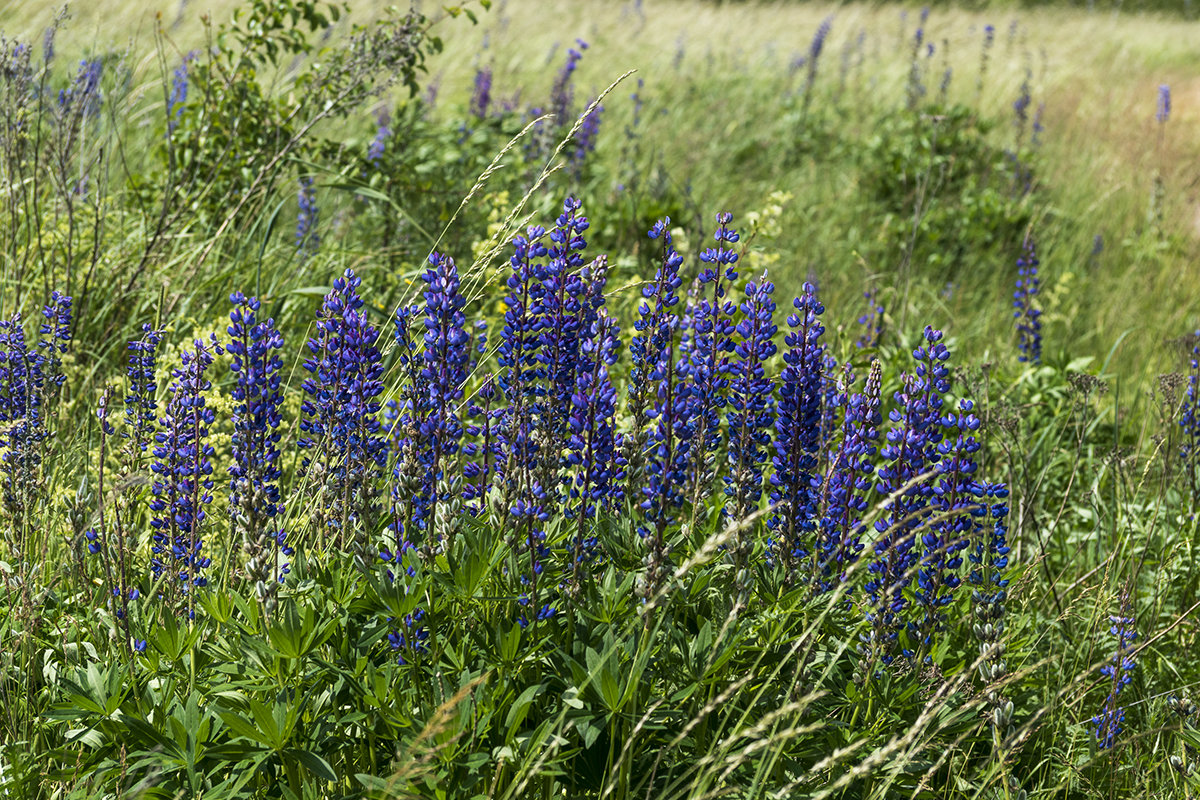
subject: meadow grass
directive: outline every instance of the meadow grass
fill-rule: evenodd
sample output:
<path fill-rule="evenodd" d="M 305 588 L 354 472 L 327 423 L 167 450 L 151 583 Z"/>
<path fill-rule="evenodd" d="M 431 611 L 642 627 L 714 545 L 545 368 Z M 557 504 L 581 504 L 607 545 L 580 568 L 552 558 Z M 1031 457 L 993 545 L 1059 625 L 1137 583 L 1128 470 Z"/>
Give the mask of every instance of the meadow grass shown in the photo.
<path fill-rule="evenodd" d="M 497 2 L 473 23 L 437 8 L 387 19 L 383 4 L 354 4 L 347 19 L 302 0 L 142 5 L 98 0 L 59 27 L 50 68 L 6 69 L 0 384 L 4 601 L 0 621 L 0 793 L 7 797 L 1063 797 L 1191 797 L 1197 785 L 1197 496 L 1196 183 L 1197 22 L 1059 8 L 932 9 L 846 4 Z M 38 46 L 54 9 L 24 4 L 4 17 L 5 35 Z M 863 330 L 864 291 L 875 291 L 883 331 Z M 1017 278 L 1034 313 L 1012 319 Z M 99 95 L 78 62 L 100 56 Z M 482 71 L 490 70 L 490 104 L 475 114 Z M 1160 85 L 1171 87 L 1171 114 L 1155 119 Z M 586 110 L 603 105 L 594 153 Z M 3 67 L 28 55 L 7 41 Z"/>

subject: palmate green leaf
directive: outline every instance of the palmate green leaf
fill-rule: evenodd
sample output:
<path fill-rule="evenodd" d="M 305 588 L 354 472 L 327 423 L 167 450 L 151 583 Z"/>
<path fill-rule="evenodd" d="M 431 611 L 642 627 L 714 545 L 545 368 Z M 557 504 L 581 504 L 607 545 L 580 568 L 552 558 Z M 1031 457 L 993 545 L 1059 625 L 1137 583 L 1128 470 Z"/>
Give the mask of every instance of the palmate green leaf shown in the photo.
<path fill-rule="evenodd" d="M 570 718 L 573 724 L 580 737 L 585 748 L 591 748 L 603 733 L 606 727 L 602 720 L 590 715 L 584 715 Z"/>
<path fill-rule="evenodd" d="M 589 647 L 586 652 L 585 658 L 592 685 L 606 708 L 611 713 L 615 713 L 621 709 L 622 690 L 617 674 L 617 667 L 615 654 L 610 651 L 607 656 L 603 656 L 594 649 Z"/>
<path fill-rule="evenodd" d="M 98 662 L 89 662 L 85 667 L 77 671 L 74 679 L 65 679 L 61 682 L 67 690 L 67 702 L 56 704 L 49 713 L 52 718 L 69 720 L 84 717 L 79 711 L 108 717 L 114 714 L 124 701 L 128 691 L 124 684 L 125 666 L 119 662 L 114 662 L 102 667 Z"/>
<path fill-rule="evenodd" d="M 283 604 L 284 610 L 281 621 L 268 627 L 267 632 L 268 637 L 277 654 L 285 658 L 297 659 L 307 655 L 333 634 L 337 620 L 325 617 L 319 618 L 315 609 L 305 605 L 302 611 L 297 609 L 297 602 L 289 601 Z"/>
<path fill-rule="evenodd" d="M 234 735 L 248 739 L 273 749 L 269 735 L 260 731 L 253 722 L 232 711 L 219 711 L 219 716 Z"/>
<path fill-rule="evenodd" d="M 506 740 L 511 741 L 514 733 L 524 722 L 535 700 L 545 689 L 544 684 L 535 684 L 526 688 L 511 705 L 505 723 L 507 730 Z"/>
<path fill-rule="evenodd" d="M 330 764 L 319 755 L 311 751 L 297 748 L 287 748 L 280 753 L 285 760 L 291 760 L 300 763 L 313 774 L 329 782 L 336 782 L 338 777 Z"/>
<path fill-rule="evenodd" d="M 266 742 L 274 750 L 279 751 L 283 749 L 286 739 L 285 733 L 278 721 L 276 713 L 280 704 L 274 704 L 274 708 L 268 708 L 263 702 L 254 699 L 250 703 L 250 711 L 254 721 Z"/>

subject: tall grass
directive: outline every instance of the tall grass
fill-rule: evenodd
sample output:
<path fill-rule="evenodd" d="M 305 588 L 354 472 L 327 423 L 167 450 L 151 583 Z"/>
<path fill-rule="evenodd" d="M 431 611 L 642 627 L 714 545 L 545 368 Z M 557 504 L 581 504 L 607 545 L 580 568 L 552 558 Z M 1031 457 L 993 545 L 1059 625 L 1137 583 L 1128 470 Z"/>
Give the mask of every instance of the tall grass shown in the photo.
<path fill-rule="evenodd" d="M 214 7 L 208 22 L 189 4 L 164 4 L 159 19 L 104 1 L 55 23 L 51 10 L 22 6 L 4 25 L 34 52 L 7 112 L 0 327 L 0 463 L 4 468 L 0 674 L 0 792 L 13 797 L 1057 797 L 1188 796 L 1196 792 L 1197 601 L 1195 311 L 1184 301 L 1196 252 L 1191 177 L 1195 23 L 1052 8 L 1003 13 L 793 4 L 519 3 L 389 16 L 372 4 L 341 11 L 301 1 Z M 1030 234 L 1038 244 L 1043 355 L 1019 362 L 1012 291 Z M 40 307 L 56 288 L 74 296 L 67 343 Z M 93 106 L 63 103 L 58 90 L 84 92 L 82 58 L 104 64 Z M 860 348 L 861 314 L 881 306 L 881 332 Z M 1171 118 L 1154 120 L 1159 85 L 1173 87 Z M 125 370 L 160 337 L 148 377 Z M 38 48 L 45 25 L 56 29 L 54 58 Z M 489 69 L 490 104 L 476 94 Z"/>

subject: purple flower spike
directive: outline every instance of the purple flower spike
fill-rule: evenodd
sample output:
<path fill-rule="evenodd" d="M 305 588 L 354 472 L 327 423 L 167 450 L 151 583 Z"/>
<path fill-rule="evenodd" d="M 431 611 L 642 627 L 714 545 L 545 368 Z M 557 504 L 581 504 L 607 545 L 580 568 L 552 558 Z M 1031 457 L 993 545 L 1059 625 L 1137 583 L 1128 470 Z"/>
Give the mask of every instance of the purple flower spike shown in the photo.
<path fill-rule="evenodd" d="M 870 478 L 874 470 L 873 459 L 877 451 L 878 430 L 883 420 L 880 413 L 882 380 L 882 369 L 876 359 L 871 365 L 863 393 L 853 393 L 849 391 L 854 379 L 849 364 L 845 366 L 837 402 L 842 409 L 842 435 L 829 466 L 829 472 L 824 482 L 826 501 L 818 538 L 819 558 L 814 560 L 818 573 L 816 590 L 823 592 L 832 590 L 836 585 L 834 578 L 843 579 L 847 568 L 856 561 L 862 549 L 863 517 L 869 508 L 868 496 L 872 487 Z"/>
<path fill-rule="evenodd" d="M 419 379 L 427 396 L 422 404 L 426 410 L 418 426 L 424 470 L 418 512 L 413 518 L 439 546 L 447 546 L 452 542 L 459 505 L 459 489 L 449 481 L 447 466 L 459 452 L 463 429 L 458 406 L 464 395 L 470 339 L 463 310 L 466 304 L 456 266 L 451 258 L 435 253 L 429 257 L 429 267 L 424 274 L 425 325 L 423 363 Z"/>
<path fill-rule="evenodd" d="M 716 215 L 718 226 L 713 236 L 717 246 L 700 252 L 700 260 L 704 266 L 699 273 L 697 293 L 700 297 L 695 310 L 689 360 L 680 364 L 681 373 L 688 378 L 687 389 L 691 398 L 690 417 L 695 430 L 688 498 L 694 505 L 704 498 L 716 478 L 717 451 L 721 442 L 720 419 L 727 402 L 735 326 L 733 319 L 737 307 L 727 296 L 727 287 L 737 280 L 738 255 L 732 246 L 739 242 L 739 235 L 729 227 L 733 215 L 724 212 Z"/>
<path fill-rule="evenodd" d="M 154 329 L 147 323 L 142 326 L 143 335 L 138 339 L 128 343 L 129 351 L 127 373 L 129 385 L 125 400 L 125 429 L 122 435 L 130 440 L 135 450 L 135 457 L 145 451 L 153 437 L 155 423 L 157 419 L 157 404 L 156 359 L 157 349 L 162 337 L 162 331 Z"/>
<path fill-rule="evenodd" d="M 227 331 L 231 339 L 226 349 L 232 357 L 230 368 L 237 378 L 232 393 L 234 403 L 232 449 L 234 462 L 230 467 L 230 509 L 233 529 L 243 541 L 243 549 L 248 555 L 246 573 L 261 604 L 269 610 L 274 608 L 278 585 L 289 570 L 289 564 L 281 559 L 292 555 L 292 548 L 286 544 L 286 532 L 277 527 L 285 509 L 279 486 L 280 405 L 283 401 L 281 381 L 283 339 L 271 319 L 260 321 L 257 317 L 261 302 L 236 291 L 230 298 L 233 307 Z"/>
<path fill-rule="evenodd" d="M 738 526 L 727 552 L 735 567 L 735 585 L 740 603 L 745 603 L 750 587 L 749 564 L 755 538 L 756 526 L 744 523 L 758 509 L 762 495 L 764 465 L 771 440 L 770 429 L 775 418 L 774 380 L 766 374 L 765 362 L 775 354 L 774 336 L 778 330 L 773 318 L 776 306 L 772 296 L 775 287 L 764 275 L 758 283 L 752 281 L 746 285 L 746 299 L 741 305 L 742 319 L 736 327 L 737 343 L 735 349 L 736 360 L 733 365 L 728 417 L 730 471 L 724 477 L 725 493 L 732 501 L 721 509 L 727 522 Z"/>
<path fill-rule="evenodd" d="M 865 586 L 870 602 L 868 618 L 872 625 L 870 637 L 871 662 L 877 657 L 890 664 L 896 644 L 898 630 L 905 625 L 900 615 L 910 604 L 904 593 L 911 583 L 911 571 L 920 558 L 916 543 L 920 528 L 929 514 L 933 489 L 926 475 L 939 460 L 938 445 L 942 443 L 941 412 L 944 394 L 949 391 L 949 369 L 944 365 L 950 353 L 941 341 L 943 333 L 926 326 L 923 345 L 912 351 L 916 366 L 915 374 L 906 376 L 903 388 L 894 395 L 898 406 L 888 416 L 896 426 L 886 434 L 886 443 L 880 453 L 884 463 L 878 470 L 877 492 L 886 500 L 884 516 L 874 524 L 879 535 L 874 545 L 874 559 L 868 568 L 871 576 Z"/>
<path fill-rule="evenodd" d="M 181 607 L 190 616 L 194 615 L 195 589 L 208 585 L 203 572 L 212 562 L 203 552 L 203 530 L 207 507 L 213 500 L 213 449 L 207 440 L 210 426 L 215 422 L 215 413 L 204 398 L 212 383 L 204 376 L 215 357 L 224 351 L 214 336 L 209 343 L 195 339 L 193 350 L 183 352 L 180 366 L 174 370 L 169 399 L 155 438 L 151 508 L 152 543 L 151 568 L 156 581 L 162 581 L 159 590 L 164 599 L 186 601 Z"/>
<path fill-rule="evenodd" d="M 1130 602 L 1127 596 L 1122 604 L 1121 615 L 1109 617 L 1111 635 L 1117 639 L 1117 646 L 1109 664 L 1101 668 L 1100 674 L 1109 679 L 1109 692 L 1101 710 L 1091 721 L 1097 741 L 1097 747 L 1101 750 L 1110 749 L 1121 732 L 1125 713 L 1118 700 L 1118 696 L 1132 681 L 1132 674 L 1137 665 L 1132 652 L 1137 638 L 1134 619 L 1129 613 Z"/>
<path fill-rule="evenodd" d="M 313 516 L 338 548 L 351 548 L 363 569 L 374 562 L 375 553 L 370 538 L 378 508 L 378 481 L 386 461 L 386 445 L 379 420 L 382 367 L 381 354 L 376 346 L 377 332 L 367 317 L 358 289 L 362 281 L 349 268 L 325 297 L 316 321 L 316 334 L 307 342 L 310 354 L 303 367 L 312 375 L 302 383 L 306 396 L 301 404 L 300 447 L 310 452 L 302 463 L 316 501 Z"/>
<path fill-rule="evenodd" d="M 1043 312 L 1037 306 L 1037 296 L 1040 286 L 1038 271 L 1039 263 L 1033 238 L 1030 234 L 1025 240 L 1021 257 L 1017 259 L 1018 273 L 1013 304 L 1018 336 L 1019 361 L 1037 365 L 1041 364 L 1042 342 L 1040 317 Z"/>
<path fill-rule="evenodd" d="M 623 496 L 620 486 L 623 459 L 619 457 L 615 429 L 616 393 L 609 376 L 609 368 L 615 364 L 620 347 L 619 330 L 614 320 L 601 312 L 582 348 L 582 360 L 571 399 L 567 463 L 573 475 L 569 484 L 569 496 L 574 504 L 568 513 L 576 517 L 578 523 L 575 536 L 570 545 L 572 553 L 572 590 L 578 590 L 583 568 L 595 559 L 598 547 L 596 536 L 589 534 L 587 524 L 596 514 L 599 508 L 609 508 Z"/>
<path fill-rule="evenodd" d="M 816 287 L 806 282 L 803 295 L 793 301 L 795 312 L 786 320 L 791 329 L 784 339 L 789 350 L 783 356 L 785 364 L 780 377 L 780 398 L 776 420 L 775 447 L 770 499 L 776 510 L 768 522 L 770 558 L 782 568 L 786 584 L 792 584 L 799 580 L 799 564 L 811 554 L 810 535 L 815 526 L 816 502 L 813 486 L 820 440 L 824 348 L 819 339 L 825 330 L 819 319 L 825 309 L 816 296 Z"/>

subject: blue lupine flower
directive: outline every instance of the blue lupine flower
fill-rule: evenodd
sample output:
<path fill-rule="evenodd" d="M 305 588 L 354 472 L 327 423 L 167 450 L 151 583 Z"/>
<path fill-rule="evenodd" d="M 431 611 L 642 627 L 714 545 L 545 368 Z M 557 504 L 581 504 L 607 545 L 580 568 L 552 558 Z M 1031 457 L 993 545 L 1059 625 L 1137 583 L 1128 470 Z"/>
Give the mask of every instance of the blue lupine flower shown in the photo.
<path fill-rule="evenodd" d="M 784 339 L 788 348 L 783 357 L 785 365 L 780 376 L 780 398 L 777 412 L 770 500 L 776 511 L 769 520 L 771 560 L 780 564 L 789 583 L 796 580 L 799 563 L 810 554 L 808 538 L 815 525 L 816 501 L 813 485 L 820 441 L 822 373 L 825 349 L 819 340 L 825 329 L 818 319 L 825 309 L 816 297 L 816 287 L 806 282 L 801 297 L 792 301 L 796 312 L 788 317 L 789 332 Z"/>
<path fill-rule="evenodd" d="M 722 511 L 734 521 L 740 521 L 758 509 L 763 487 L 763 470 L 771 440 L 770 428 L 775 418 L 774 380 L 766 375 L 765 362 L 776 353 L 774 337 L 778 329 L 773 319 L 776 306 L 771 296 L 775 287 L 765 276 L 757 283 L 751 281 L 746 288 L 746 299 L 740 306 L 743 317 L 736 327 L 737 341 L 730 390 L 728 420 L 728 452 L 732 470 L 724 476 L 725 494 L 732 498 L 732 504 L 725 506 Z"/>
<path fill-rule="evenodd" d="M 635 333 L 630 342 L 631 363 L 627 411 L 632 423 L 632 434 L 627 440 L 624 456 L 627 464 L 627 497 L 637 498 L 642 496 L 643 469 L 648 441 L 647 427 L 652 386 L 648 377 L 663 357 L 664 350 L 672 340 L 674 328 L 679 326 L 672 309 L 680 301 L 677 293 L 682 282 L 678 272 L 684 260 L 673 248 L 669 231 L 670 219 L 666 218 L 658 221 L 649 233 L 650 238 L 661 241 L 662 258 L 653 280 L 642 287 L 642 300 L 634 325 Z"/>
<path fill-rule="evenodd" d="M 194 587 L 207 586 L 207 578 L 202 574 L 212 560 L 203 554 L 202 530 L 206 517 L 206 507 L 212 502 L 213 470 L 211 459 L 215 452 L 207 440 L 210 427 L 215 420 L 215 412 L 207 404 L 205 393 L 212 386 L 204 373 L 223 349 L 214 336 L 209 343 L 194 340 L 194 350 L 183 352 L 180 366 L 173 370 L 171 394 L 155 437 L 152 496 L 149 506 L 153 514 L 151 568 L 155 579 L 164 581 L 159 590 L 166 597 L 177 597 L 179 592 L 186 595 L 188 616 L 194 612 Z"/>
<path fill-rule="evenodd" d="M 689 414 L 695 428 L 688 500 L 696 503 L 714 482 L 716 453 L 721 441 L 720 419 L 727 402 L 731 354 L 734 349 L 734 315 L 737 307 L 727 296 L 727 287 L 737 280 L 736 266 L 738 255 L 732 246 L 739 241 L 739 235 L 729 227 L 733 215 L 723 212 L 716 215 L 718 226 L 713 236 L 716 246 L 702 251 L 699 257 L 704 266 L 698 276 L 700 298 L 695 310 L 689 360 L 681 363 L 679 369 L 687 379 L 687 391 L 691 400 Z"/>
<path fill-rule="evenodd" d="M 51 296 L 50 303 L 43 308 L 42 316 L 44 320 L 39 329 L 40 338 L 38 344 L 39 349 L 44 353 L 43 357 L 45 380 L 57 387 L 62 387 L 66 376 L 63 374 L 60 355 L 67 353 L 71 339 L 71 322 L 72 298 L 55 290 Z"/>
<path fill-rule="evenodd" d="M 295 242 L 301 261 L 305 261 L 318 250 L 321 238 L 317 228 L 319 221 L 319 209 L 317 205 L 314 187 L 314 178 L 310 176 L 300 177 L 298 200 L 299 210 L 296 227 Z"/>
<path fill-rule="evenodd" d="M 1025 77 L 1020 86 L 1018 96 L 1012 105 L 1015 117 L 1014 122 L 1018 130 L 1018 137 L 1022 135 L 1028 120 L 1028 109 L 1031 103 L 1031 93 L 1029 81 L 1031 77 L 1027 69 Z"/>
<path fill-rule="evenodd" d="M 3 502 L 13 514 L 31 513 L 34 499 L 43 487 L 41 472 L 46 440 L 51 435 L 46 425 L 46 416 L 55 414 L 58 392 L 65 380 L 61 365 L 61 355 L 67 351 L 71 337 L 71 298 L 56 291 L 51 296 L 49 304 L 43 308 L 38 340 L 32 347 L 27 344 L 21 316 L 16 312 L 9 320 L 0 320 L 0 468 L 3 478 Z"/>
<path fill-rule="evenodd" d="M 449 460 L 458 454 L 463 431 L 458 405 L 464 395 L 470 338 L 465 328 L 466 320 L 463 311 L 466 301 L 460 290 L 460 281 L 454 260 L 434 252 L 429 258 L 429 266 L 423 275 L 425 308 L 423 365 L 420 374 L 421 385 L 428 398 L 423 404 L 428 413 L 420 418 L 418 429 L 421 445 L 424 472 L 419 510 L 413 519 L 428 530 L 430 521 L 448 521 L 457 513 L 453 501 L 459 493 L 453 489 L 443 492 L 441 487 Z M 449 525 L 444 531 L 436 530 L 431 533 L 438 541 L 452 537 L 453 527 Z"/>
<path fill-rule="evenodd" d="M 636 347 L 634 381 L 656 389 L 654 405 L 643 412 L 646 419 L 654 421 L 649 432 L 635 428 L 633 453 L 640 461 L 643 441 L 647 446 L 640 506 L 644 513 L 644 524 L 638 526 L 639 535 L 649 539 L 647 555 L 643 562 L 647 568 L 637 591 L 644 600 L 653 597 L 664 584 L 669 573 L 666 530 L 685 501 L 684 490 L 687 482 L 693 426 L 690 387 L 676 376 L 675 340 L 680 318 L 671 310 L 679 303 L 678 290 L 682 282 L 678 273 L 682 260 L 672 243 L 668 219 L 661 219 L 649 231 L 649 237 L 660 242 L 660 261 L 653 284 L 643 288 L 644 300 L 639 309 L 640 318 L 635 325 L 641 335 L 635 336 L 631 348 Z M 630 403 L 635 406 L 645 401 L 644 388 L 639 387 Z"/>
<path fill-rule="evenodd" d="M 981 501 L 986 488 L 975 479 L 978 466 L 974 457 L 981 447 L 973 435 L 980 425 L 979 419 L 972 413 L 973 403 L 963 398 L 959 404 L 958 413 L 945 414 L 940 421 L 943 439 L 938 446 L 937 476 L 930 501 L 934 521 L 924 528 L 921 540 L 922 550 L 915 595 L 924 617 L 917 623 L 923 646 L 928 647 L 943 624 L 942 609 L 952 601 L 954 591 L 961 583 L 958 571 L 962 564 L 961 552 L 977 539 L 976 531 L 988 509 Z"/>
<path fill-rule="evenodd" d="M 234 401 L 232 448 L 233 461 L 228 470 L 230 475 L 229 502 L 234 531 L 239 533 L 248 557 L 246 571 L 260 602 L 269 608 L 273 606 L 277 586 L 290 567 L 279 558 L 292 555 L 292 548 L 286 544 L 286 532 L 278 527 L 285 510 L 279 487 L 280 406 L 283 401 L 281 381 L 283 338 L 271 319 L 258 321 L 259 300 L 235 291 L 229 298 L 234 305 L 227 330 L 230 340 L 226 349 L 232 357 L 230 368 L 237 378 L 231 395 Z"/>
<path fill-rule="evenodd" d="M 1111 635 L 1117 638 L 1117 646 L 1110 662 L 1100 669 L 1100 674 L 1110 679 L 1110 689 L 1100 713 L 1091 719 L 1099 750 L 1111 749 L 1121 731 L 1124 720 L 1124 708 L 1119 705 L 1118 696 L 1132 681 L 1132 673 L 1137 665 L 1132 651 L 1137 638 L 1133 617 L 1125 614 L 1129 604 L 1127 600 L 1123 604 L 1121 616 L 1109 616 Z"/>
<path fill-rule="evenodd" d="M 63 119 L 80 120 L 85 117 L 93 117 L 98 116 L 102 99 L 100 85 L 103 67 L 103 61 L 99 58 L 92 60 L 82 60 L 71 85 L 59 91 L 58 100 L 58 112 Z"/>
<path fill-rule="evenodd" d="M 774 337 L 777 331 L 773 318 L 776 306 L 771 296 L 775 287 L 765 276 L 757 283 L 750 281 L 746 288 L 746 299 L 740 306 L 743 315 L 736 327 L 737 341 L 729 395 L 728 428 L 728 451 L 730 471 L 724 475 L 725 493 L 732 501 L 722 508 L 723 519 L 737 527 L 727 552 L 735 569 L 734 583 L 739 604 L 743 604 L 750 587 L 749 561 L 753 550 L 755 526 L 745 522 L 758 508 L 762 496 L 764 464 L 771 441 L 770 429 L 775 417 L 774 381 L 766 375 L 765 364 L 776 352 Z"/>
<path fill-rule="evenodd" d="M 369 537 L 373 530 L 378 478 L 386 462 L 387 449 L 379 421 L 382 367 L 381 354 L 376 346 L 377 330 L 370 323 L 357 290 L 362 281 L 348 268 L 343 277 L 335 280 L 318 313 L 315 336 L 307 342 L 311 355 L 303 364 L 311 376 L 302 383 L 306 395 L 301 405 L 300 447 L 311 452 L 302 463 L 317 498 L 314 519 L 323 527 L 329 527 L 338 547 L 351 545 L 364 566 L 375 561 Z"/>
<path fill-rule="evenodd" d="M 172 77 L 172 86 L 167 105 L 168 132 L 174 132 L 185 110 L 189 87 L 189 64 L 198 55 L 198 51 L 191 51 L 185 55 L 180 64 L 174 71 Z"/>
<path fill-rule="evenodd" d="M 1040 285 L 1038 274 L 1039 263 L 1032 234 L 1025 238 L 1022 255 L 1017 259 L 1018 273 L 1014 295 L 1014 311 L 1013 315 L 1017 325 L 1019 357 L 1019 362 L 1028 362 L 1036 365 L 1041 363 L 1042 342 L 1040 317 L 1043 311 L 1037 307 L 1036 300 Z"/>
<path fill-rule="evenodd" d="M 864 330 L 855 343 L 858 348 L 878 348 L 883 333 L 884 325 L 884 309 L 878 299 L 878 289 L 873 287 L 863 293 L 868 305 L 866 313 L 858 318 L 858 323 L 864 326 Z"/>
<path fill-rule="evenodd" d="M 829 16 L 822 21 L 811 42 L 805 64 L 807 68 L 807 73 L 804 94 L 804 107 L 806 111 L 811 101 L 811 94 L 817 75 L 819 59 L 824 47 L 826 40 L 831 29 L 833 16 Z"/>
<path fill-rule="evenodd" d="M 1171 109 L 1171 97 L 1169 85 L 1163 84 L 1158 87 L 1156 114 L 1156 119 L 1161 125 L 1168 121 Z"/>
<path fill-rule="evenodd" d="M 545 370 L 539 359 L 542 340 L 539 334 L 541 323 L 537 311 L 540 305 L 545 267 L 541 260 L 548 253 L 544 243 L 545 229 L 539 226 L 530 226 L 524 235 L 517 235 L 513 241 L 515 251 L 510 260 L 511 272 L 506 280 L 508 291 L 505 301 L 505 325 L 501 332 L 497 356 L 501 371 L 499 377 L 500 387 L 509 403 L 504 426 L 503 440 L 508 456 L 502 469 L 506 496 L 510 505 L 517 492 L 528 490 L 537 466 L 537 448 L 531 428 L 545 392 Z"/>
<path fill-rule="evenodd" d="M 569 160 L 572 166 L 572 172 L 578 178 L 582 172 L 582 167 L 589 154 L 595 151 L 599 134 L 601 119 L 604 109 L 604 105 L 596 105 L 584 118 L 575 139 L 575 146 L 569 155 Z"/>
<path fill-rule="evenodd" d="M 661 538 L 673 518 L 673 513 L 685 503 L 684 489 L 687 483 L 688 457 L 694 426 L 691 387 L 678 380 L 674 347 L 679 318 L 668 310 L 678 304 L 677 290 L 680 284 L 677 270 L 683 261 L 675 250 L 665 220 L 660 220 L 649 232 L 650 238 L 661 240 L 661 262 L 652 291 L 662 291 L 662 295 L 653 297 L 656 313 L 651 312 L 648 303 L 642 303 L 644 319 L 654 313 L 656 329 L 650 333 L 650 342 L 645 348 L 658 354 L 656 361 L 647 365 L 645 379 L 650 387 L 656 387 L 655 401 L 646 414 L 654 422 L 649 438 L 650 449 L 647 466 L 647 485 L 643 487 L 642 507 L 647 513 L 647 519 L 654 527 L 656 538 Z M 645 537 L 651 531 L 643 526 L 638 532 Z"/>
<path fill-rule="evenodd" d="M 415 658 L 428 653 L 429 628 L 423 624 L 425 613 L 423 609 L 418 608 L 404 617 L 402 626 L 397 626 L 386 635 L 392 650 L 396 652 L 398 662 L 401 666 L 408 664 Z"/>
<path fill-rule="evenodd" d="M 469 110 L 471 114 L 480 120 L 486 119 L 491 105 L 491 93 L 493 78 L 491 66 L 486 66 L 478 69 L 475 76 L 473 93 L 470 103 Z"/>
<path fill-rule="evenodd" d="M 381 105 L 377 112 L 376 119 L 377 128 L 376 133 L 368 147 L 366 157 L 369 164 L 378 165 L 384 154 L 387 143 L 392 134 L 390 112 L 386 105 Z"/>
<path fill-rule="evenodd" d="M 569 48 L 566 62 L 556 78 L 551 91 L 550 107 L 549 112 L 554 115 L 554 123 L 559 126 L 570 125 L 572 121 L 572 106 L 574 97 L 573 82 L 573 75 L 583 55 L 582 51 L 588 49 L 588 45 L 583 39 L 576 39 L 577 48 Z"/>
<path fill-rule="evenodd" d="M 539 461 L 542 451 L 534 426 L 545 414 L 546 381 L 549 376 L 541 358 L 543 318 L 541 312 L 547 267 L 541 260 L 549 253 L 542 241 L 546 230 L 538 225 L 527 229 L 526 235 L 514 237 L 515 252 L 510 261 L 512 270 L 506 282 L 508 288 L 504 327 L 498 352 L 501 387 L 510 404 L 503 424 L 503 442 L 507 455 L 501 473 L 502 504 L 509 521 L 505 521 L 506 538 L 517 558 L 527 553 L 529 558 L 528 573 L 517 572 L 524 586 L 518 601 L 522 609 L 517 621 L 523 627 L 530 623 L 524 608 L 531 606 L 536 609 L 536 619 L 544 619 L 556 612 L 551 602 L 543 603 L 539 585 L 544 562 L 550 552 L 545 543 L 544 522 L 549 516 L 545 508 L 547 497 Z M 544 454 L 548 464 L 557 455 L 548 451 Z"/>
<path fill-rule="evenodd" d="M 15 312 L 9 320 L 0 320 L 0 423 L 5 423 L 0 429 L 0 450 L 4 451 L 0 463 L 0 470 L 3 474 L 3 501 L 13 514 L 29 512 L 28 502 L 41 462 L 41 444 L 46 435 L 43 425 L 44 356 L 35 348 L 27 347 L 21 314 Z"/>
<path fill-rule="evenodd" d="M 135 458 L 146 449 L 152 439 L 157 418 L 157 408 L 156 351 L 162 337 L 162 331 L 154 329 L 146 322 L 142 327 L 142 336 L 128 343 L 129 354 L 127 371 L 128 391 L 125 397 L 125 426 L 122 435 L 131 440 Z"/>
<path fill-rule="evenodd" d="M 886 498 L 885 513 L 874 525 L 879 535 L 874 545 L 874 559 L 868 569 L 872 576 L 864 586 L 872 605 L 867 617 L 872 624 L 872 659 L 877 656 L 889 664 L 902 621 L 899 616 L 909 604 L 904 592 L 911 583 L 911 571 L 919 559 L 914 540 L 928 513 L 933 490 L 930 481 L 922 477 L 939 461 L 938 445 L 942 442 L 941 413 L 944 394 L 949 391 L 947 360 L 950 354 L 942 342 L 942 333 L 927 326 L 924 335 L 925 344 L 912 352 L 917 363 L 915 374 L 906 376 L 903 388 L 894 395 L 899 407 L 890 411 L 889 418 L 898 426 L 887 432 L 881 455 L 885 462 L 878 470 L 877 492 Z"/>
<path fill-rule="evenodd" d="M 809 53 L 809 63 L 813 65 L 812 68 L 815 73 L 815 65 L 824 47 L 825 42 L 831 29 L 833 17 L 828 15 L 820 24 L 810 44 Z"/>
<path fill-rule="evenodd" d="M 819 557 L 813 561 L 819 575 L 816 590 L 824 592 L 834 588 L 833 575 L 844 576 L 846 569 L 856 561 L 862 549 L 863 518 L 869 507 L 867 497 L 872 486 L 870 478 L 875 467 L 872 462 L 877 450 L 878 429 L 883 420 L 880 413 L 882 381 L 882 371 L 879 362 L 874 360 L 869 370 L 864 391 L 856 394 L 849 391 L 855 379 L 849 365 L 845 366 L 837 402 L 842 409 L 842 434 L 836 450 L 831 457 L 828 476 L 823 484 L 826 500 L 817 542 Z"/>
<path fill-rule="evenodd" d="M 609 376 L 609 368 L 615 364 L 620 347 L 619 332 L 615 321 L 602 312 L 582 346 L 582 362 L 577 372 L 575 390 L 572 395 L 566 462 L 574 474 L 569 486 L 569 497 L 578 504 L 568 510 L 579 521 L 576 533 L 571 545 L 573 581 L 577 586 L 582 566 L 594 559 L 598 545 L 596 537 L 587 533 L 587 521 L 595 517 L 598 507 L 608 508 L 622 497 L 620 481 L 623 476 L 615 431 L 616 393 Z"/>
<path fill-rule="evenodd" d="M 548 262 L 543 271 L 536 313 L 540 319 L 539 348 L 537 357 L 549 386 L 549 397 L 542 414 L 546 437 L 551 441 L 560 441 L 565 428 L 579 360 L 581 341 L 585 333 L 583 299 L 587 287 L 581 273 L 586 242 L 583 235 L 589 227 L 588 219 L 580 212 L 581 201 L 569 196 L 563 203 L 563 210 L 549 234 L 550 244 L 547 249 Z"/>

